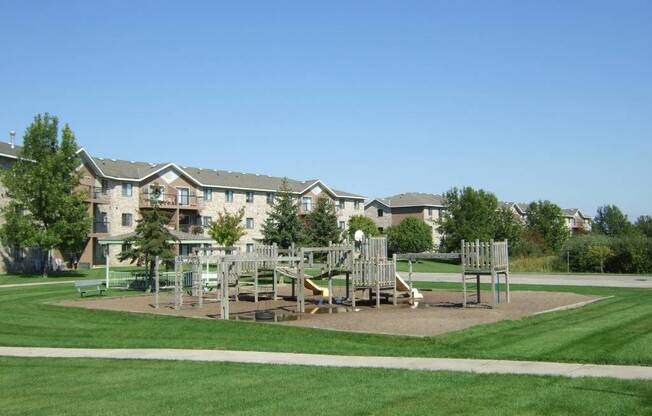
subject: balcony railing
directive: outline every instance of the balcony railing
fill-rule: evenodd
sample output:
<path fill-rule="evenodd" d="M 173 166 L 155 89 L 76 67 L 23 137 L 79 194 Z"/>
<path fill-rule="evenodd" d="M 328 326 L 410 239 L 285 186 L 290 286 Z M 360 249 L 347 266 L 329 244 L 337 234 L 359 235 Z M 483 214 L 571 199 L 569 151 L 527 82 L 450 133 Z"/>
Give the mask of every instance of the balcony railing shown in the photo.
<path fill-rule="evenodd" d="M 109 233 L 110 231 L 110 223 L 106 221 L 94 221 L 93 224 L 93 233 Z"/>
<path fill-rule="evenodd" d="M 110 198 L 110 190 L 106 188 L 85 185 L 81 185 L 81 189 L 84 195 L 87 202 L 108 202 Z"/>
<path fill-rule="evenodd" d="M 200 208 L 203 201 L 203 199 L 195 194 L 186 195 L 173 193 L 156 193 L 144 192 L 140 194 L 140 204 L 141 208 L 150 208 L 156 205 L 162 208 L 198 209 Z"/>

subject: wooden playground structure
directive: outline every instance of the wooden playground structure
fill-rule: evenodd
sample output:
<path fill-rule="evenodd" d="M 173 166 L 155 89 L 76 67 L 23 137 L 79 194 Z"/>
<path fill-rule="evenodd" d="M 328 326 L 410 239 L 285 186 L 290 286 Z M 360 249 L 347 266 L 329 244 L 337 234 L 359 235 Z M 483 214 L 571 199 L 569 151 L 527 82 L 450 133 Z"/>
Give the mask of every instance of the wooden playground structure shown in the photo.
<path fill-rule="evenodd" d="M 231 247 L 208 247 L 195 249 L 191 255 L 177 256 L 173 259 L 157 259 L 154 277 L 154 307 L 159 309 L 162 276 L 174 292 L 174 310 L 186 307 L 202 307 L 205 302 L 219 302 L 222 319 L 229 319 L 229 302 L 240 300 L 241 295 L 249 294 L 257 305 L 261 297 L 274 301 L 279 297 L 278 287 L 284 284 L 284 278 L 290 278 L 293 298 L 296 302 L 296 312 L 304 313 L 306 309 L 306 290 L 314 296 L 320 296 L 327 305 L 334 305 L 333 276 L 345 275 L 345 297 L 337 299 L 338 303 L 349 302 L 355 308 L 359 292 L 367 292 L 370 303 L 375 300 L 375 306 L 379 309 L 382 298 L 392 297 L 392 303 L 396 305 L 399 293 L 414 291 L 396 272 L 396 255 L 388 259 L 386 238 L 382 237 L 369 237 L 358 243 L 330 244 L 324 247 L 291 247 L 283 250 L 274 245 L 255 245 L 251 252 L 241 252 Z M 174 272 L 161 273 L 158 266 L 165 261 L 174 263 Z M 306 274 L 306 268 L 320 266 L 321 270 L 315 275 Z M 315 279 L 327 279 L 327 287 L 317 284 Z"/>
<path fill-rule="evenodd" d="M 495 243 L 492 239 L 488 242 L 482 242 L 478 240 L 474 242 L 467 242 L 462 239 L 461 246 L 462 284 L 463 286 L 463 307 L 466 307 L 469 295 L 467 281 L 474 280 L 476 292 L 475 294 L 477 304 L 481 302 L 480 286 L 481 276 L 489 276 L 491 280 L 491 288 L 492 294 L 491 307 L 494 308 L 501 302 L 500 293 L 500 275 L 504 276 L 504 286 L 506 302 L 510 304 L 509 273 L 509 265 L 508 244 L 507 240 Z"/>

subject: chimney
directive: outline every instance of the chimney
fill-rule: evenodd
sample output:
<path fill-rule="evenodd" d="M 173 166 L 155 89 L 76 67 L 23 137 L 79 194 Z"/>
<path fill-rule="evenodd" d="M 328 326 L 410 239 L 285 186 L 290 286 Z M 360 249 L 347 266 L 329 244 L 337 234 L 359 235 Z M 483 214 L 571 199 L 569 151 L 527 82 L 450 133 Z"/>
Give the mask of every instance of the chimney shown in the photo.
<path fill-rule="evenodd" d="M 15 130 L 14 132 L 13 130 L 9 132 L 10 136 L 10 142 L 12 150 L 14 147 L 15 149 Z"/>

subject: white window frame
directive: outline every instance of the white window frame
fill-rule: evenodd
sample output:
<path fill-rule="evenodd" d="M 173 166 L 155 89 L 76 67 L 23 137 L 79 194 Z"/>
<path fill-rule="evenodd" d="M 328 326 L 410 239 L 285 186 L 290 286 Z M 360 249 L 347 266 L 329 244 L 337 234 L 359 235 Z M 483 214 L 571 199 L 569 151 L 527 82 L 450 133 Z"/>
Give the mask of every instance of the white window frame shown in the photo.
<path fill-rule="evenodd" d="M 245 220 L 245 228 L 248 229 L 254 229 L 255 225 L 254 218 L 252 217 L 247 217 Z"/>
<path fill-rule="evenodd" d="M 133 226 L 133 214 L 131 213 L 122 213 L 121 216 L 121 225 L 124 227 L 129 227 Z M 125 224 L 125 218 L 129 218 L 128 224 Z"/>
<path fill-rule="evenodd" d="M 234 194 L 233 190 L 225 190 L 225 201 L 229 203 L 234 201 Z"/>
<path fill-rule="evenodd" d="M 301 206 L 303 211 L 306 212 L 311 212 L 312 210 L 312 197 L 308 196 L 303 196 L 301 199 Z"/>
<path fill-rule="evenodd" d="M 246 194 L 246 203 L 253 203 L 254 201 L 254 192 L 252 191 L 247 191 Z"/>

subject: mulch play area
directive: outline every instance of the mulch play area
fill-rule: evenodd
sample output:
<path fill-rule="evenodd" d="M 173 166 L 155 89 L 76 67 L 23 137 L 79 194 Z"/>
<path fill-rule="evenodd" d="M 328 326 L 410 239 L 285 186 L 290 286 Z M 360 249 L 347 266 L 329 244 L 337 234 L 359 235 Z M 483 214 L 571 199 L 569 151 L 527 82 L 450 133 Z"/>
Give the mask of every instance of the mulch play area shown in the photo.
<path fill-rule="evenodd" d="M 295 314 L 296 302 L 290 298 L 289 287 L 281 287 L 280 294 L 287 297 L 274 301 L 262 299 L 257 305 L 245 295 L 237 302 L 230 302 L 231 319 L 262 322 L 262 318 L 275 324 L 337 330 L 415 336 L 432 336 L 477 325 L 509 319 L 516 319 L 552 309 L 598 299 L 594 296 L 567 293 L 519 291 L 512 294 L 511 304 L 501 303 L 495 310 L 483 305 L 470 305 L 466 308 L 461 308 L 462 296 L 461 291 L 449 290 L 422 290 L 424 298 L 419 300 L 418 305 L 411 305 L 408 298 L 401 299 L 397 306 L 384 302 L 380 309 L 364 302 L 358 302 L 355 312 L 349 305 L 338 305 L 318 304 L 322 297 L 307 297 L 305 314 Z M 128 296 L 117 296 L 115 291 L 107 297 L 98 297 L 60 302 L 59 305 L 96 309 L 141 313 L 146 313 L 210 319 L 217 319 L 220 315 L 220 306 L 214 294 L 206 294 L 202 308 L 196 306 L 194 298 L 185 296 L 183 306 L 179 311 L 173 308 L 173 293 L 161 293 L 160 298 L 160 309 L 154 309 L 154 295 Z M 482 292 L 483 300 L 490 299 L 491 292 Z"/>

